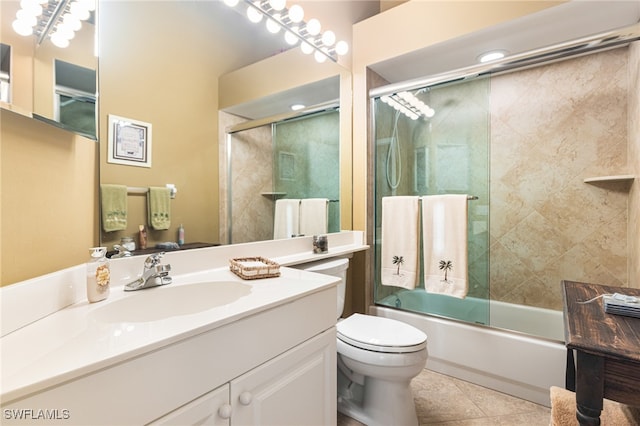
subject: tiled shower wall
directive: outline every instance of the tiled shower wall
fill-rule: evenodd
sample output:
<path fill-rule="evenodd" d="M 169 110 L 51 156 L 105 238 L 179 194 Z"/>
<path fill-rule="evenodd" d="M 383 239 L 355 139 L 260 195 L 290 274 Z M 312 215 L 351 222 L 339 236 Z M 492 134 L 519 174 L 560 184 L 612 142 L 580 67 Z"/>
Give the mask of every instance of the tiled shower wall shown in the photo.
<path fill-rule="evenodd" d="M 631 222 L 635 221 L 636 241 L 628 243 L 628 184 L 605 183 L 596 185 L 584 183 L 584 178 L 628 173 L 627 153 L 636 154 L 637 167 L 638 137 L 633 149 L 628 148 L 628 129 L 637 127 L 637 102 L 628 102 L 628 93 L 638 93 L 636 53 L 636 81 L 630 85 L 628 47 L 609 51 L 491 78 L 491 165 L 490 188 L 491 199 L 490 220 L 491 260 L 490 269 L 491 297 L 495 300 L 561 310 L 562 300 L 560 282 L 564 279 L 618 286 L 628 285 L 628 249 L 638 257 L 638 209 L 633 210 Z M 629 125 L 628 108 L 635 109 L 635 124 Z M 634 203 L 638 204 L 638 185 L 636 181 Z"/>
<path fill-rule="evenodd" d="M 339 150 L 339 113 L 334 111 L 307 116 L 301 119 L 278 123 L 275 147 L 271 124 L 232 134 L 231 159 L 228 163 L 224 131 L 219 135 L 220 177 L 220 242 L 228 241 L 228 222 L 232 223 L 231 243 L 240 243 L 273 239 L 274 206 L 276 198 L 273 193 L 285 193 L 287 198 L 327 198 L 334 201 L 329 203 L 329 232 L 339 232 L 339 172 L 338 168 Z M 221 129 L 246 121 L 239 117 L 220 111 L 219 120 Z M 292 161 L 281 166 L 283 157 Z M 229 202 L 231 206 L 231 216 L 229 216 Z M 230 175 L 226 167 L 230 167 Z"/>
<path fill-rule="evenodd" d="M 232 150 L 231 163 L 227 164 L 227 153 L 224 134 L 220 134 L 220 241 L 226 242 L 228 237 L 228 221 L 231 221 L 232 231 L 232 238 L 231 243 L 238 243 L 268 240 L 273 237 L 273 199 L 259 194 L 273 191 L 273 164 L 271 124 L 256 128 L 232 134 Z M 219 115 L 221 129 L 245 121 L 238 117 L 222 112 Z M 232 210 L 230 219 L 227 213 L 230 193 Z M 228 174 L 227 165 L 231 168 L 230 181 Z"/>

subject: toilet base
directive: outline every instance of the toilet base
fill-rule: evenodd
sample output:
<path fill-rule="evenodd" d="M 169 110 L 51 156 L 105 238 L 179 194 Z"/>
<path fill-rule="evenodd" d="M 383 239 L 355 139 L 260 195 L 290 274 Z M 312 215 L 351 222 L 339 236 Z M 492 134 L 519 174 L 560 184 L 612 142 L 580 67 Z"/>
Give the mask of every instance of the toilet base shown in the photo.
<path fill-rule="evenodd" d="M 348 390 L 344 387 L 338 391 L 338 411 L 368 426 L 417 426 L 418 422 L 412 393 L 410 385 L 411 380 L 405 381 L 387 381 L 366 377 L 364 387 L 355 383 L 351 383 Z M 348 385 L 346 377 L 339 377 L 342 373 L 338 372 L 339 389 L 341 382 Z"/>

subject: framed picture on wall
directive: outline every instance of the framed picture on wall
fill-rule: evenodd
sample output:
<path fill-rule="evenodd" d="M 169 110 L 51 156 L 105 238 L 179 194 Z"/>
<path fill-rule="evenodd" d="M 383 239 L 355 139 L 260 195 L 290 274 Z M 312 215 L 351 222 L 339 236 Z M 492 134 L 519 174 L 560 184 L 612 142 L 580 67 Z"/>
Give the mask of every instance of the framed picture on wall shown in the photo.
<path fill-rule="evenodd" d="M 108 115 L 108 154 L 107 161 L 111 163 L 142 167 L 151 167 L 152 131 L 152 125 L 148 123 L 114 115 Z"/>

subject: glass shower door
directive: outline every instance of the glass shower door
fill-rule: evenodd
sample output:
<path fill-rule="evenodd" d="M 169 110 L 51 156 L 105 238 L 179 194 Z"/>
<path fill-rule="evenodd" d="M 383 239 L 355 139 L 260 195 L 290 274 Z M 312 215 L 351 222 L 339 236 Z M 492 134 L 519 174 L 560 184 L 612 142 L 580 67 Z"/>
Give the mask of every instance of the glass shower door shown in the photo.
<path fill-rule="evenodd" d="M 447 317 L 474 323 L 489 324 L 489 78 L 479 78 L 462 84 L 446 84 L 378 97 L 373 100 L 375 136 L 375 256 L 375 303 L 414 312 Z M 419 282 L 415 289 L 381 285 L 381 229 L 382 223 L 381 204 L 383 197 L 405 195 L 424 196 L 437 194 L 469 194 L 467 233 L 468 257 L 468 294 L 464 299 L 427 292 L 424 286 L 421 240 Z M 406 112 L 414 105 L 414 116 Z M 407 107 L 399 107 L 396 103 L 404 103 Z"/>

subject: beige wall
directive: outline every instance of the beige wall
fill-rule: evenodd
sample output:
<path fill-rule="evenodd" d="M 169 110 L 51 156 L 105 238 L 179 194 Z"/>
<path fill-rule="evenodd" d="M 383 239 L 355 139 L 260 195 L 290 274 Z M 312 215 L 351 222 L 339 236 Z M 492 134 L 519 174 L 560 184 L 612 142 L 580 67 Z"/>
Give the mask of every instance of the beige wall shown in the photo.
<path fill-rule="evenodd" d="M 628 147 L 629 174 L 636 176 L 630 188 L 629 205 L 629 225 L 628 229 L 629 259 L 629 287 L 640 288 L 640 42 L 635 41 L 630 47 L 629 72 L 629 81 L 630 93 L 628 110 L 629 124 L 629 141 Z"/>
<path fill-rule="evenodd" d="M 78 264 L 88 258 L 88 248 L 97 245 L 97 203 L 95 191 L 97 184 L 97 146 L 95 142 L 12 112 L 1 110 L 0 114 L 1 166 L 1 268 L 1 281 L 3 286 Z"/>

